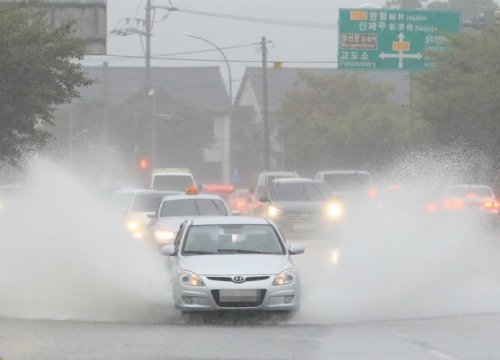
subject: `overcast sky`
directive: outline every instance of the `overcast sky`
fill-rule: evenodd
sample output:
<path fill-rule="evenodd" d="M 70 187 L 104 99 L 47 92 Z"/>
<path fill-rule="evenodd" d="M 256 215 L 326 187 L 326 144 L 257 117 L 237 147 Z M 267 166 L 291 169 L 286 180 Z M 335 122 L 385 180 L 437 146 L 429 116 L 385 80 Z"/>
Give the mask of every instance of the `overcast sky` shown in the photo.
<path fill-rule="evenodd" d="M 210 45 L 200 40 L 189 38 L 181 34 L 188 33 L 204 37 L 221 47 L 234 46 L 259 42 L 262 35 L 272 42 L 269 46 L 269 61 L 288 61 L 305 63 L 284 64 L 288 67 L 302 67 L 335 66 L 337 51 L 337 41 L 338 31 L 336 27 L 339 8 L 352 8 L 370 5 L 380 6 L 385 4 L 385 0 L 193 0 L 171 0 L 173 5 L 180 9 L 234 15 L 276 19 L 323 24 L 332 24 L 332 28 L 301 27 L 248 22 L 192 14 L 180 11 L 171 12 L 168 17 L 154 24 L 152 43 L 152 56 L 157 56 L 182 52 L 213 49 Z M 124 18 L 144 18 L 146 0 L 108 0 L 108 38 L 107 48 L 109 56 L 87 58 L 85 65 L 98 65 L 107 60 L 111 66 L 144 66 L 144 59 L 119 57 L 121 55 L 142 57 L 144 53 L 138 35 L 120 36 L 109 33 L 115 29 L 122 29 L 126 24 Z M 231 62 L 231 68 L 235 87 L 242 76 L 246 66 L 259 66 L 261 55 L 259 45 L 225 50 L 227 59 L 251 62 Z M 171 57 L 183 59 L 190 58 L 215 61 L 161 60 L 153 60 L 153 66 L 220 66 L 223 77 L 227 80 L 227 70 L 220 54 L 216 52 L 197 54 L 171 55 Z M 153 0 L 153 5 L 166 6 L 170 5 L 169 0 Z M 159 21 L 167 13 L 159 9 L 154 17 Z M 324 62 L 319 64 L 308 64 L 307 61 Z"/>
<path fill-rule="evenodd" d="M 189 33 L 209 39 L 220 47 L 232 46 L 259 42 L 262 35 L 272 42 L 269 46 L 269 61 L 320 61 L 331 62 L 336 60 L 336 52 L 338 32 L 336 28 L 328 28 L 300 27 L 247 22 L 198 15 L 182 12 L 173 12 L 162 21 L 155 23 L 153 31 L 152 56 L 189 51 L 212 49 L 210 45 L 202 41 L 183 36 L 182 33 Z M 256 17 L 337 25 L 338 8 L 358 7 L 363 4 L 382 5 L 384 0 L 284 0 L 172 0 L 173 5 L 181 9 Z M 144 18 L 146 0 L 108 0 L 108 31 L 123 28 L 125 24 L 123 19 L 129 17 Z M 109 55 L 144 55 L 138 35 L 120 36 L 109 34 L 107 47 Z M 198 62 L 179 60 L 155 60 L 153 66 L 221 66 L 221 72 L 226 79 L 227 73 L 224 62 L 219 62 L 221 55 L 215 52 L 193 55 L 176 55 L 171 57 L 215 60 L 218 62 Z M 260 61 L 261 57 L 259 45 L 225 50 L 228 60 Z M 113 66 L 142 66 L 145 60 L 109 56 L 89 58 L 85 63 L 89 65 L 97 65 L 106 60 Z M 230 63 L 235 83 L 242 77 L 245 66 L 259 66 L 259 63 Z M 284 65 L 301 67 L 316 66 L 335 66 L 331 63 L 319 64 L 303 64 Z M 168 0 L 152 0 L 155 5 L 169 5 Z M 157 11 L 156 19 L 161 19 L 165 15 L 165 11 Z"/>

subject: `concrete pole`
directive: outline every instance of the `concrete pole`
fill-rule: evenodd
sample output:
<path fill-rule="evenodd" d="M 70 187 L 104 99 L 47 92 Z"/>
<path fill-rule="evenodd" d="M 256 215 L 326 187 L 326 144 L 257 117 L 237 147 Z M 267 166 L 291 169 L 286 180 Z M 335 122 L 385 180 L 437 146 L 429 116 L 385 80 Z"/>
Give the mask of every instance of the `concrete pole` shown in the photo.
<path fill-rule="evenodd" d="M 267 54 L 266 39 L 263 35 L 261 39 L 262 61 L 262 75 L 263 97 L 262 101 L 263 105 L 263 121 L 264 135 L 263 133 L 264 140 L 263 144 L 264 160 L 264 171 L 270 171 L 270 134 L 269 125 L 268 102 L 268 94 L 267 71 Z"/>

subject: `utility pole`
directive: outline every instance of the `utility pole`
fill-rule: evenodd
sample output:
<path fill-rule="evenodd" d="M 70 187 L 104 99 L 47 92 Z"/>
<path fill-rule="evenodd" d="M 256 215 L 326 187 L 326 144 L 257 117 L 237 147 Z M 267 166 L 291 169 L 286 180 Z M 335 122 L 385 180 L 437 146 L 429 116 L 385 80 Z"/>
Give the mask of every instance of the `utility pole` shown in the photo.
<path fill-rule="evenodd" d="M 145 80 L 146 94 L 151 90 L 151 65 L 150 67 L 151 61 L 151 25 L 152 27 L 151 20 L 151 12 L 152 8 L 151 4 L 151 0 L 147 0 L 146 10 L 145 23 L 145 33 L 146 40 L 145 59 L 146 63 L 145 76 Z"/>
<path fill-rule="evenodd" d="M 102 74 L 103 82 L 103 113 L 102 136 L 101 140 L 103 144 L 108 144 L 110 139 L 111 128 L 109 112 L 110 107 L 109 98 L 109 66 L 108 62 L 103 62 L 102 68 L 103 70 Z"/>
<path fill-rule="evenodd" d="M 142 139 L 142 155 L 149 159 L 150 166 L 152 167 L 156 166 L 156 149 L 155 145 L 156 129 L 154 125 L 155 120 L 153 111 L 154 95 L 155 91 L 152 86 L 151 75 L 151 48 L 152 26 L 151 16 L 152 8 L 151 0 L 147 0 L 145 11 L 145 21 L 144 25 L 145 33 L 145 69 L 144 92 L 146 104 L 145 105 L 145 123 L 143 129 L 144 129 Z"/>
<path fill-rule="evenodd" d="M 263 97 L 262 101 L 263 105 L 263 133 L 264 140 L 263 144 L 264 158 L 264 170 L 269 171 L 270 169 L 270 136 L 269 125 L 268 102 L 268 94 L 267 71 L 267 54 L 266 39 L 263 35 L 261 39 L 262 61 L 262 90 Z"/>
<path fill-rule="evenodd" d="M 152 0 L 147 0 L 145 10 L 145 18 L 126 18 L 126 24 L 123 28 L 110 31 L 113 33 L 122 36 L 127 36 L 135 34 L 145 38 L 145 47 L 144 51 L 145 63 L 145 69 L 143 89 L 144 103 L 143 111 L 144 115 L 141 119 L 141 124 L 137 119 L 134 128 L 134 151 L 137 161 L 147 158 L 149 164 L 154 166 L 156 154 L 155 142 L 156 138 L 155 122 L 156 120 L 154 112 L 154 97 L 155 89 L 153 89 L 151 70 L 151 45 L 153 21 L 152 15 L 154 10 L 161 9 L 167 12 L 160 21 L 164 20 L 168 17 L 168 13 L 179 9 L 172 7 L 158 6 L 152 5 Z"/>

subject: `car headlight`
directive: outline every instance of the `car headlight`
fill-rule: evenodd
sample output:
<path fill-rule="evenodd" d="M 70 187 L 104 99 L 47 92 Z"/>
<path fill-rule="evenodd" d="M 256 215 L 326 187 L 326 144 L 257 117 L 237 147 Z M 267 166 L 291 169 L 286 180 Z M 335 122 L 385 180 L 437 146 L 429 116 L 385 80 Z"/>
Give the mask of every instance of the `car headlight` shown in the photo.
<path fill-rule="evenodd" d="M 177 272 L 179 277 L 180 282 L 184 285 L 195 286 L 206 286 L 200 276 L 194 273 L 185 270 L 181 270 Z"/>
<path fill-rule="evenodd" d="M 127 222 L 127 229 L 132 232 L 137 231 L 139 229 L 140 225 L 136 220 L 131 220 Z"/>
<path fill-rule="evenodd" d="M 275 277 L 273 284 L 275 286 L 291 284 L 295 283 L 296 279 L 296 269 L 289 269 L 282 272 Z"/>
<path fill-rule="evenodd" d="M 170 230 L 159 228 L 161 229 L 157 229 L 154 233 L 154 236 L 156 241 L 162 244 L 171 244 L 175 237 L 176 233 Z"/>
<path fill-rule="evenodd" d="M 337 202 L 333 202 L 335 203 L 330 203 L 327 207 L 327 216 L 332 219 L 338 219 L 342 217 L 344 212 L 342 204 L 341 204 Z"/>
<path fill-rule="evenodd" d="M 273 206 L 269 206 L 267 209 L 267 214 L 269 218 L 273 219 L 278 218 L 281 214 L 282 210 Z"/>

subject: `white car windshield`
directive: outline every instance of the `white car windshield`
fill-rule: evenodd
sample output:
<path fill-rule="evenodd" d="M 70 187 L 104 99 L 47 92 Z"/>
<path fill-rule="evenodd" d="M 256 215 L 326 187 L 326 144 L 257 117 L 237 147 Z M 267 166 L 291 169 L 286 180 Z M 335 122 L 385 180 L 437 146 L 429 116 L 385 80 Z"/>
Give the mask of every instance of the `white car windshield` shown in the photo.
<path fill-rule="evenodd" d="M 280 255 L 285 254 L 285 250 L 275 231 L 271 225 L 202 225 L 198 226 L 191 226 L 186 236 L 182 250 L 182 255 L 228 254 L 267 254 Z"/>
<path fill-rule="evenodd" d="M 331 195 L 327 187 L 320 183 L 304 182 L 296 182 L 292 183 L 280 183 L 275 186 L 271 196 L 273 201 L 326 201 Z"/>
<path fill-rule="evenodd" d="M 222 200 L 214 199 L 177 199 L 173 200 L 165 201 L 162 205 L 160 213 L 160 217 L 189 216 L 193 216 L 228 215 L 227 210 Z"/>
<path fill-rule="evenodd" d="M 153 181 L 152 188 L 156 190 L 166 190 L 185 191 L 189 187 L 194 185 L 192 177 L 188 175 L 155 175 Z"/>

